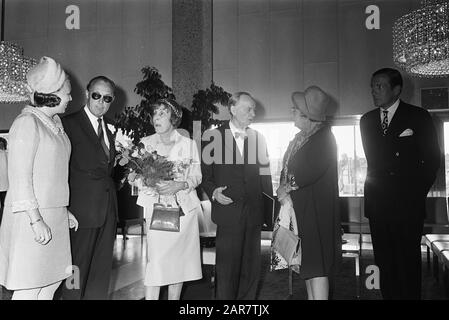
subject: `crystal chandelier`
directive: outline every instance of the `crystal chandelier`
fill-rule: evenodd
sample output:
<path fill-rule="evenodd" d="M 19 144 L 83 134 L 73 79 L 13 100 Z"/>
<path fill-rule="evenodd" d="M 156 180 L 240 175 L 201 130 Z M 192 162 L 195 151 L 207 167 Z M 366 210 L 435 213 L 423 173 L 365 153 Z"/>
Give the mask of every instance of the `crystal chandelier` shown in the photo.
<path fill-rule="evenodd" d="M 421 0 L 421 8 L 401 17 L 394 23 L 393 30 L 393 59 L 395 64 L 409 73 L 416 76 L 423 77 L 444 77 L 449 76 L 449 0 Z"/>
<path fill-rule="evenodd" d="M 31 58 L 24 57 L 22 48 L 12 42 L 4 41 L 5 19 L 5 0 L 1 0 L 1 22 L 0 57 L 0 103 L 10 103 L 25 102 L 29 100 L 29 93 L 27 89 L 26 75 L 30 68 L 37 64 L 37 61 Z"/>
<path fill-rule="evenodd" d="M 37 60 L 23 56 L 23 49 L 12 42 L 2 41 L 0 43 L 0 102 L 5 103 L 10 103 L 25 102 L 29 100 L 29 93 L 26 82 L 26 75 L 30 68 L 37 64 Z"/>

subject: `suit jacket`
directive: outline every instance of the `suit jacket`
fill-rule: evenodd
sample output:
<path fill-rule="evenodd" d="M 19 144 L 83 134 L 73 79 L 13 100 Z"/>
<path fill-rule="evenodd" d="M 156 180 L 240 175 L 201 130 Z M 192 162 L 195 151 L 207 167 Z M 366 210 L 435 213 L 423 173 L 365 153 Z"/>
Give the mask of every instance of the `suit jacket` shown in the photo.
<path fill-rule="evenodd" d="M 429 113 L 424 109 L 410 105 L 401 101 L 388 128 L 387 134 L 383 136 L 381 126 L 380 114 L 379 109 L 375 109 L 362 116 L 360 123 L 361 135 L 368 166 L 365 187 L 365 216 L 369 218 L 378 218 L 394 220 L 411 219 L 423 219 L 425 215 L 425 202 L 427 194 L 435 179 L 441 156 L 436 131 Z M 405 131 L 413 134 L 406 136 L 401 136 Z"/>
<path fill-rule="evenodd" d="M 265 139 L 261 134 L 252 129 L 247 129 L 248 137 L 245 141 L 245 155 L 243 159 L 230 129 L 229 122 L 220 127 L 205 133 L 204 137 L 209 135 L 213 138 L 211 142 L 203 144 L 202 161 L 201 167 L 203 178 L 201 186 L 212 202 L 212 220 L 218 225 L 231 226 L 240 223 L 241 216 L 246 212 L 250 215 L 249 220 L 250 225 L 261 225 L 265 222 L 271 225 L 271 221 L 264 221 L 263 206 L 263 192 L 272 196 L 272 187 L 268 156 Z M 234 202 L 228 205 L 221 205 L 216 201 L 212 201 L 212 194 L 215 189 L 222 186 L 228 186 L 222 193 L 231 198 Z M 249 206 L 249 210 L 243 210 L 245 204 Z"/>
<path fill-rule="evenodd" d="M 79 227 L 92 228 L 100 227 L 104 224 L 108 211 L 114 208 L 113 214 L 117 217 L 117 199 L 116 190 L 113 179 L 113 171 L 115 155 L 115 144 L 114 137 L 106 125 L 106 134 L 109 140 L 109 161 L 103 150 L 97 135 L 84 109 L 64 117 L 62 120 L 65 130 L 70 139 L 72 146 L 72 152 L 70 162 L 69 180 L 70 192 L 70 201 L 68 209 L 75 215 L 79 223 Z M 111 124 L 106 118 L 104 124 Z"/>

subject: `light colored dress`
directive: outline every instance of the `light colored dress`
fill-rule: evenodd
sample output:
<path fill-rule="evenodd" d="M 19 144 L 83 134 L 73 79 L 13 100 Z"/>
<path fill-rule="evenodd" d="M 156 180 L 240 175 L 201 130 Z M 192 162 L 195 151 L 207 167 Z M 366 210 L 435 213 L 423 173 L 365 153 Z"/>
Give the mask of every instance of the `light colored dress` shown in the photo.
<path fill-rule="evenodd" d="M 9 136 L 8 169 L 9 187 L 6 197 L 2 223 L 0 229 L 0 284 L 11 290 L 28 289 L 42 287 L 61 281 L 71 275 L 71 260 L 68 216 L 66 207 L 69 201 L 68 168 L 71 149 L 70 141 L 64 131 L 59 117 L 50 118 L 37 108 L 26 106 L 11 126 Z M 30 225 L 30 221 L 26 210 L 38 209 L 45 222 L 50 228 L 52 232 L 52 239 L 47 245 L 41 245 L 34 240 L 34 233 Z"/>
<path fill-rule="evenodd" d="M 179 191 L 175 196 L 160 196 L 160 202 L 174 206 L 180 205 L 185 215 L 180 217 L 180 232 L 170 232 L 147 229 L 147 262 L 144 285 L 149 286 L 160 286 L 195 280 L 202 278 L 199 235 L 198 216 L 202 216 L 201 204 L 195 189 L 201 182 L 202 177 L 201 172 L 199 155 L 196 143 L 189 138 L 183 136 L 175 130 L 170 137 L 171 145 L 165 145 L 157 134 L 146 137 L 141 140 L 148 151 L 157 151 L 158 155 L 166 156 L 168 160 L 175 162 L 175 181 L 187 181 L 189 189 Z M 145 217 L 149 228 L 153 210 L 153 204 L 159 201 L 159 195 L 153 190 L 149 188 L 140 188 L 137 204 L 145 208 Z"/>
<path fill-rule="evenodd" d="M 0 150 L 0 192 L 2 192 L 7 191 L 8 187 L 7 167 L 7 154 L 8 154 L 6 150 Z"/>

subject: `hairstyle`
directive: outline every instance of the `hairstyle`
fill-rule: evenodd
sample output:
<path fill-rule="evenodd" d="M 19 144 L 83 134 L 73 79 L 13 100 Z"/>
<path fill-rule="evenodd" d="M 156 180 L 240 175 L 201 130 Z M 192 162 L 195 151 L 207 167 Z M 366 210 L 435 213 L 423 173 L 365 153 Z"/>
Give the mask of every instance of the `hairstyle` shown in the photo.
<path fill-rule="evenodd" d="M 110 85 L 114 93 L 116 86 L 114 82 L 110 79 L 105 76 L 96 76 L 90 80 L 86 87 L 87 91 L 90 91 L 90 88 L 96 83 L 100 81 L 102 81 Z"/>
<path fill-rule="evenodd" d="M 7 148 L 7 140 L 5 138 L 1 137 L 0 138 L 0 150 L 6 150 Z"/>
<path fill-rule="evenodd" d="M 152 118 L 153 118 L 155 110 L 160 106 L 162 106 L 166 109 L 170 110 L 171 115 L 170 117 L 170 121 L 175 128 L 177 128 L 180 124 L 182 119 L 182 115 L 183 113 L 182 108 L 175 100 L 167 98 L 163 98 L 165 99 L 160 99 L 158 100 L 150 106 L 150 113 Z"/>
<path fill-rule="evenodd" d="M 396 86 L 400 86 L 400 93 L 402 90 L 403 84 L 403 80 L 401 75 L 399 71 L 395 69 L 389 68 L 382 68 L 373 73 L 372 78 L 370 79 L 372 79 L 376 76 L 380 75 L 384 75 L 388 77 L 391 88 L 392 89 L 396 87 Z"/>
<path fill-rule="evenodd" d="M 51 108 L 57 106 L 61 102 L 61 98 L 56 95 L 52 93 L 48 94 L 41 93 L 39 92 L 35 92 L 33 96 L 33 105 L 36 107 L 42 107 L 46 106 Z"/>
<path fill-rule="evenodd" d="M 239 101 L 241 96 L 244 95 L 246 95 L 253 99 L 251 95 L 247 92 L 241 91 L 233 94 L 229 100 L 229 108 L 230 110 L 231 106 L 235 106 Z"/>

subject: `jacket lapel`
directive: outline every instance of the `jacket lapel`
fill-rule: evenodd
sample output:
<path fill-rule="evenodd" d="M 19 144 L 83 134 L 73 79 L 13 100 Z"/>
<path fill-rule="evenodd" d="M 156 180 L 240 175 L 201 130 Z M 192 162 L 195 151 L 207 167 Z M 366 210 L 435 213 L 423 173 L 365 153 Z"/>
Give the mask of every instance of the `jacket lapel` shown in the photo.
<path fill-rule="evenodd" d="M 404 112 L 406 112 L 406 107 L 404 106 L 402 101 L 400 101 L 400 103 L 396 111 L 388 128 L 387 135 L 389 137 L 395 137 L 399 134 L 402 127 L 402 123 L 404 118 Z"/>
<path fill-rule="evenodd" d="M 109 161 L 112 162 L 114 161 L 115 155 L 115 141 L 114 136 L 108 127 L 108 124 L 110 124 L 108 121 L 104 120 L 105 122 L 105 126 L 108 139 L 109 143 Z"/>
<path fill-rule="evenodd" d="M 221 130 L 222 138 L 224 149 L 228 149 L 227 150 L 223 150 L 224 152 L 225 159 L 231 158 L 234 164 L 236 160 L 235 158 L 238 151 L 238 148 L 235 140 L 230 129 L 229 122 L 229 121 L 222 126 L 221 125 Z M 232 155 L 232 159 L 230 156 L 228 155 Z"/>
<path fill-rule="evenodd" d="M 98 137 L 86 113 L 83 109 L 80 112 L 80 125 L 84 132 L 88 135 L 89 139 L 92 143 L 101 147 Z"/>
<path fill-rule="evenodd" d="M 89 118 L 86 113 L 84 109 L 80 111 L 80 125 L 82 129 L 87 135 L 89 138 L 88 140 L 93 144 L 102 151 L 101 154 L 107 159 L 106 155 L 103 151 L 103 148 Z M 115 154 L 113 148 L 110 147 L 114 147 L 112 134 L 110 132 L 106 125 L 105 124 L 107 136 L 110 144 L 109 150 L 110 154 L 109 161 L 114 161 Z"/>

